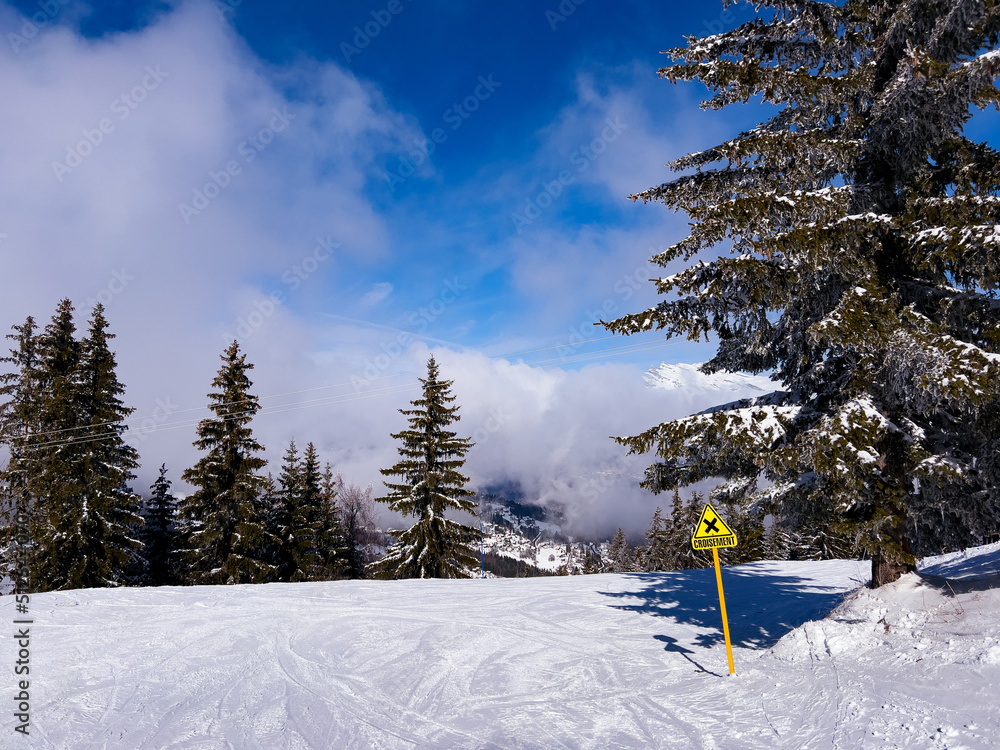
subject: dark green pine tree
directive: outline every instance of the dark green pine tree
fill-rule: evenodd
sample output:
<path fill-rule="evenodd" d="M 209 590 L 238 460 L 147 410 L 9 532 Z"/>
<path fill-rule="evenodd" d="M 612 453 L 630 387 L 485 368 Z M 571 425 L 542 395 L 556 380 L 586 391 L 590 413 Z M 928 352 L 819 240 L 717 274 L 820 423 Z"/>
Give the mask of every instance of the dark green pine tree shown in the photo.
<path fill-rule="evenodd" d="M 107 343 L 115 336 L 109 333 L 101 304 L 94 307 L 86 339 L 75 342 L 71 303 L 64 299 L 39 342 L 43 388 L 39 439 L 30 446 L 38 511 L 33 535 L 32 576 L 36 590 L 46 590 L 117 586 L 130 583 L 141 545 L 134 531 L 141 525 L 139 497 L 128 487 L 138 465 L 137 451 L 121 437 L 127 429 L 124 422 L 133 410 L 122 403 L 124 387 L 117 379 L 115 358 Z"/>
<path fill-rule="evenodd" d="M 667 545 L 671 552 L 671 569 L 682 570 L 701 568 L 713 565 L 713 557 L 711 553 L 703 550 L 696 550 L 692 547 L 691 538 L 697 526 L 704 506 L 702 493 L 693 491 L 690 498 L 686 503 L 680 496 L 679 491 L 675 490 L 669 526 L 667 535 L 668 541 Z"/>
<path fill-rule="evenodd" d="M 72 481 L 70 449 L 59 451 L 57 445 L 75 436 L 79 421 L 75 406 L 80 350 L 74 335 L 73 309 L 69 300 L 62 300 L 50 324 L 39 334 L 31 317 L 9 337 L 19 344 L 6 360 L 17 369 L 4 380 L 5 395 L 10 395 L 3 412 L 3 437 L 10 449 L 10 458 L 4 479 L 17 503 L 27 512 L 30 541 L 29 549 L 20 549 L 22 571 L 27 571 L 31 592 L 65 588 L 69 558 L 75 553 L 67 544 L 64 549 L 56 521 L 60 521 L 60 509 L 65 505 L 71 517 L 80 503 L 80 492 L 66 492 Z M 51 570 L 43 571 L 40 565 L 50 554 L 62 571 L 53 575 Z"/>
<path fill-rule="evenodd" d="M 298 552 L 299 558 L 299 569 L 303 571 L 305 580 L 330 580 L 347 576 L 347 547 L 336 504 L 336 490 L 331 488 L 327 478 L 331 472 L 328 464 L 325 471 L 321 471 L 319 459 L 314 443 L 309 442 L 306 447 L 302 461 L 302 497 L 297 509 L 297 526 L 305 532 L 299 536 Z"/>
<path fill-rule="evenodd" d="M 391 468 L 381 470 L 384 475 L 402 477 L 399 483 L 385 483 L 391 494 L 377 499 L 405 516 L 413 516 L 417 519 L 409 529 L 394 533 L 397 539 L 384 558 L 373 564 L 373 572 L 380 578 L 464 578 L 479 562 L 470 545 L 478 531 L 446 517 L 446 511 L 457 510 L 475 514 L 476 505 L 471 499 L 475 493 L 464 488 L 469 479 L 459 472 L 472 442 L 445 428 L 459 419 L 457 406 L 449 406 L 456 398 L 450 394 L 451 381 L 439 380 L 439 367 L 432 356 L 428 362 L 427 378 L 419 380 L 423 387 L 422 397 L 411 402 L 415 408 L 399 410 L 408 418 L 409 428 L 391 436 L 402 443 L 398 450 L 402 459 Z"/>
<path fill-rule="evenodd" d="M 268 531 L 273 540 L 274 550 L 272 561 L 275 566 L 275 580 L 281 581 L 332 580 L 346 573 L 346 549 L 333 502 L 336 492 L 325 487 L 315 446 L 309 443 L 304 454 L 300 455 L 293 440 L 286 451 L 278 481 L 279 485 L 268 518 Z"/>
<path fill-rule="evenodd" d="M 8 356 L 0 358 L 10 369 L 0 376 L 0 445 L 7 450 L 7 464 L 0 472 L 0 526 L 0 543 L 5 551 L 3 562 L 5 571 L 27 573 L 31 536 L 25 533 L 23 524 L 35 506 L 29 487 L 31 477 L 29 445 L 32 439 L 37 439 L 38 427 L 38 379 L 37 325 L 30 315 L 23 325 L 12 327 L 13 333 L 6 336 L 15 343 Z M 27 593 L 30 589 L 30 579 L 18 579 L 17 593 Z"/>
<path fill-rule="evenodd" d="M 583 568 L 583 574 L 597 574 L 603 572 L 603 567 L 600 553 L 594 550 L 592 546 L 588 545 L 586 549 Z"/>
<path fill-rule="evenodd" d="M 292 581 L 298 571 L 295 547 L 296 542 L 295 517 L 295 510 L 301 495 L 301 458 L 293 439 L 286 450 L 282 463 L 277 485 L 266 494 L 270 499 L 266 525 L 272 549 L 269 559 L 274 568 L 273 580 L 284 582 Z"/>
<path fill-rule="evenodd" d="M 264 530 L 264 548 L 263 559 L 271 567 L 265 582 L 288 580 L 281 577 L 281 570 L 284 559 L 284 551 L 280 541 L 281 537 L 280 530 L 283 524 L 282 513 L 283 501 L 280 490 L 272 474 L 268 472 L 263 478 L 260 493 L 260 505 Z M 182 538 L 186 538 L 188 523 L 178 514 Z"/>
<path fill-rule="evenodd" d="M 101 517 L 97 524 L 104 536 L 91 536 L 92 550 L 87 557 L 104 555 L 109 568 L 108 585 L 116 585 L 127 582 L 127 571 L 133 568 L 142 546 L 135 532 L 143 524 L 140 516 L 141 498 L 129 487 L 139 466 L 137 449 L 125 442 L 123 436 L 129 427 L 124 422 L 135 410 L 123 404 L 124 387 L 117 378 L 115 355 L 109 350 L 108 342 L 116 336 L 107 331 L 108 325 L 102 304 L 98 303 L 93 309 L 86 338 L 82 341 L 81 352 L 79 401 L 84 420 L 82 433 L 88 437 L 80 440 L 88 505 Z"/>
<path fill-rule="evenodd" d="M 975 110 L 998 105 L 1000 6 L 980 0 L 905 0 L 901 2 L 760 0 L 761 18 L 673 50 L 660 76 L 673 82 L 701 80 L 713 93 L 702 106 L 711 110 L 759 99 L 775 108 L 771 119 L 723 143 L 678 159 L 669 166 L 685 175 L 631 197 L 688 213 L 691 235 L 652 259 L 662 267 L 697 258 L 697 262 L 657 280 L 657 290 L 678 297 L 606 325 L 625 335 L 662 328 L 668 336 L 713 337 L 719 347 L 703 371 L 773 372 L 778 391 L 654 427 L 641 435 L 619 439 L 634 452 L 657 455 L 644 484 L 654 492 L 712 477 L 725 478 L 724 494 L 790 528 L 826 525 L 872 556 L 873 587 L 892 580 L 914 565 L 915 556 L 976 542 L 985 529 L 1000 527 L 1000 429 L 996 417 L 1000 386 L 1000 258 L 996 228 L 1000 197 L 1000 152 L 962 132 Z"/>
<path fill-rule="evenodd" d="M 166 478 L 166 467 L 164 463 L 159 470 L 159 476 L 151 487 L 151 496 L 147 504 L 141 535 L 145 565 L 144 585 L 152 586 L 173 585 L 177 583 L 177 560 L 178 538 L 176 522 L 177 509 L 175 500 L 170 493 L 171 482 Z"/>
<path fill-rule="evenodd" d="M 294 524 L 296 530 L 295 551 L 299 580 L 325 580 L 331 577 L 327 570 L 327 563 L 331 558 L 328 545 L 332 544 L 330 537 L 332 530 L 328 528 L 332 514 L 324 514 L 320 487 L 321 475 L 318 457 L 313 444 L 309 443 L 302 457 L 301 472 L 300 495 L 295 507 Z"/>
<path fill-rule="evenodd" d="M 74 531 L 79 527 L 82 497 L 77 456 L 73 439 L 77 437 L 82 420 L 77 408 L 77 389 L 79 373 L 80 345 L 76 339 L 72 303 L 63 299 L 51 321 L 37 338 L 37 367 L 34 372 L 34 390 L 36 401 L 34 419 L 36 430 L 22 446 L 25 483 L 33 503 L 29 517 L 32 547 L 27 558 L 32 591 L 44 591 L 68 587 L 73 561 L 78 559 L 80 538 Z"/>
<path fill-rule="evenodd" d="M 649 573 L 660 570 L 671 570 L 667 567 L 669 558 L 665 545 L 666 524 L 663 519 L 663 509 L 658 506 L 653 513 L 653 518 L 649 523 L 649 528 L 645 531 L 646 543 L 636 551 L 636 558 L 639 568 Z"/>
<path fill-rule="evenodd" d="M 266 528 L 266 510 L 264 494 L 267 482 L 258 472 L 265 466 L 265 461 L 256 454 L 264 449 L 253 437 L 250 422 L 260 407 L 257 397 L 249 393 L 252 383 L 247 374 L 252 367 L 235 340 L 222 355 L 223 365 L 212 382 L 214 391 L 208 394 L 209 408 L 215 416 L 200 421 L 195 446 L 206 453 L 194 466 L 183 473 L 183 479 L 198 489 L 185 499 L 179 511 L 184 533 L 183 563 L 187 582 L 194 584 L 224 584 L 261 583 L 273 577 L 274 567 L 268 560 L 269 539 Z"/>
<path fill-rule="evenodd" d="M 320 480 L 320 490 L 325 501 L 331 504 L 336 503 L 343 485 L 342 478 L 338 475 L 334 475 L 331 464 L 327 461 L 324 465 Z"/>
<path fill-rule="evenodd" d="M 11 513 L 25 512 L 28 506 L 29 454 L 29 445 L 34 436 L 37 440 L 39 397 L 38 381 L 39 375 L 38 336 L 35 320 L 29 316 L 22 325 L 11 327 L 14 332 L 6 337 L 16 343 L 8 356 L 0 358 L 11 369 L 0 376 L 0 445 L 7 447 L 8 461 L 0 476 Z"/>

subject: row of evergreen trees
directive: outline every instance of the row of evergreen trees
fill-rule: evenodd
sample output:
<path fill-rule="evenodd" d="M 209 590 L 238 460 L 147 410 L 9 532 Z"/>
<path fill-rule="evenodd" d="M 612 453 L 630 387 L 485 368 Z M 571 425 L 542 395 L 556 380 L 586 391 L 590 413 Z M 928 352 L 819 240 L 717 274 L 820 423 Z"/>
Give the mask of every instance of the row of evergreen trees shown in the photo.
<path fill-rule="evenodd" d="M 49 325 L 41 332 L 31 316 L 8 337 L 15 343 L 5 361 L 9 371 L 0 377 L 0 441 L 9 457 L 0 479 L 7 502 L 5 540 L 9 561 L 23 576 L 19 585 L 30 591 L 133 585 L 243 583 L 318 580 L 363 576 L 379 541 L 374 528 L 371 491 L 345 485 L 328 464 L 323 468 L 311 442 L 301 455 L 293 441 L 286 451 L 277 481 L 263 474 L 262 446 L 253 438 L 249 423 L 261 406 L 250 392 L 249 365 L 235 342 L 226 349 L 209 398 L 212 415 L 198 424 L 196 445 L 204 455 L 181 476 L 196 490 L 178 504 L 171 495 L 164 465 L 145 506 L 130 486 L 138 466 L 138 452 L 123 439 L 132 409 L 124 406 L 104 310 L 99 304 L 94 308 L 85 337 L 77 339 L 71 302 L 63 299 Z"/>
<path fill-rule="evenodd" d="M 273 581 L 312 581 L 372 575 L 384 578 L 451 578 L 467 576 L 480 563 L 471 547 L 478 532 L 454 519 L 455 511 L 476 512 L 467 478 L 459 472 L 472 442 L 448 428 L 459 419 L 450 381 L 441 380 L 438 364 L 431 357 L 421 396 L 400 412 L 408 418 L 409 428 L 391 436 L 400 442 L 400 461 L 382 473 L 399 480 L 386 483 L 390 494 L 378 500 L 415 521 L 409 528 L 392 532 L 392 542 L 379 560 L 373 552 L 386 543 L 374 527 L 372 490 L 346 486 L 327 463 L 324 467 L 312 442 L 301 453 L 293 440 L 285 452 L 277 479 L 264 474 L 263 448 L 254 438 L 249 424 L 261 406 L 251 391 L 250 365 L 235 342 L 227 348 L 208 397 L 211 416 L 198 424 L 196 446 L 204 455 L 181 476 L 196 490 L 176 504 L 163 465 L 144 509 L 129 484 L 138 465 L 136 452 L 122 438 L 131 410 L 123 405 L 103 309 L 95 306 L 86 338 L 76 340 L 71 302 L 64 300 L 43 333 L 30 317 L 9 336 L 16 344 L 4 361 L 13 367 L 0 384 L 0 439 L 10 452 L 7 468 L 0 474 L 10 505 L 10 519 L 27 519 L 30 543 L 9 545 L 30 573 L 30 591 L 128 585 L 263 583 Z M 703 507 L 698 492 L 685 503 L 676 490 L 669 518 L 656 509 L 645 545 L 633 551 L 619 528 L 606 559 L 591 547 L 579 553 L 584 573 L 683 569 L 711 565 L 711 555 L 691 549 L 690 536 Z M 851 540 L 826 528 L 807 537 L 773 525 L 765 533 L 763 521 L 735 504 L 722 504 L 720 509 L 740 538 L 740 546 L 720 552 L 727 564 L 769 559 L 845 556 L 858 552 Z M 577 569 L 568 558 L 564 573 Z"/>
<path fill-rule="evenodd" d="M 686 501 L 675 488 L 669 514 L 657 507 L 645 536 L 645 543 L 633 548 L 622 529 L 618 529 L 606 553 L 602 554 L 598 545 L 591 543 L 567 544 L 566 561 L 558 570 L 558 575 L 667 571 L 709 567 L 713 565 L 712 551 L 692 549 L 691 538 L 705 506 L 704 494 L 694 491 Z M 761 515 L 751 513 L 739 505 L 716 500 L 713 504 L 737 535 L 739 542 L 737 546 L 718 550 L 723 565 L 734 565 L 763 560 L 809 560 L 862 557 L 864 553 L 856 539 L 829 526 L 822 526 L 810 529 L 790 529 L 775 523 L 767 524 Z"/>
<path fill-rule="evenodd" d="M 797 560 L 859 557 L 863 552 L 854 538 L 827 526 L 810 529 L 789 529 L 775 523 L 766 526 L 762 515 L 750 513 L 738 504 L 716 503 L 717 509 L 736 534 L 739 542 L 738 546 L 719 549 L 720 562 L 728 566 L 761 560 Z M 703 494 L 694 491 L 686 501 L 675 488 L 669 516 L 657 508 L 645 536 L 646 544 L 635 550 L 633 570 L 664 571 L 708 567 L 714 564 L 711 551 L 693 549 L 691 539 L 705 504 Z"/>
<path fill-rule="evenodd" d="M 9 520 L 28 526 L 31 544 L 21 544 L 13 550 L 19 565 L 31 572 L 28 585 L 34 590 L 113 586 L 127 583 L 134 571 L 141 544 L 134 531 L 141 525 L 139 497 L 128 488 L 138 464 L 137 452 L 123 440 L 124 422 L 132 410 L 122 404 L 123 387 L 117 379 L 115 358 L 107 346 L 111 335 L 100 303 L 94 308 L 86 337 L 76 339 L 72 303 L 62 300 L 50 324 L 41 332 L 31 316 L 9 336 L 16 344 L 5 361 L 12 367 L 0 380 L 0 441 L 9 449 L 8 464 L 1 477 L 9 500 Z"/>

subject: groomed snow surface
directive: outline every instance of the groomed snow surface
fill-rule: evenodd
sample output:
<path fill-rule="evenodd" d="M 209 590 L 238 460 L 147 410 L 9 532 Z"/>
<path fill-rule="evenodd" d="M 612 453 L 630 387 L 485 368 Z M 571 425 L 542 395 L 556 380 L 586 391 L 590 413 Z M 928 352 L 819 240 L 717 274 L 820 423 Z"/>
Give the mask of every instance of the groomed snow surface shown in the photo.
<path fill-rule="evenodd" d="M 758 563 L 723 569 L 737 674 L 728 676 L 713 570 L 666 573 L 456 581 L 343 582 L 252 586 L 70 591 L 31 596 L 30 738 L 13 731 L 15 639 L 2 639 L 6 703 L 0 748 L 132 749 L 434 748 L 997 748 L 1000 740 L 1000 544 L 924 561 L 921 572 L 874 592 L 859 587 L 867 578 L 868 564 L 849 561 Z M 0 597 L 0 615 L 14 633 L 14 597 Z"/>

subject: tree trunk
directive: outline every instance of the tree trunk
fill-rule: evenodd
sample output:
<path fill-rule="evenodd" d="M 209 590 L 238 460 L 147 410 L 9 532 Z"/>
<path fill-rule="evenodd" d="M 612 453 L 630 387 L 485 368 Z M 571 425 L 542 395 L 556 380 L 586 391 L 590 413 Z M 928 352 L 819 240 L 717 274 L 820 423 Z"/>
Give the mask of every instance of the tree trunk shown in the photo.
<path fill-rule="evenodd" d="M 917 569 L 914 565 L 885 558 L 882 554 L 877 554 L 872 557 L 872 579 L 870 584 L 870 588 L 875 589 L 885 584 L 898 580 L 904 573 L 913 572 Z"/>
<path fill-rule="evenodd" d="M 872 556 L 872 578 L 870 587 L 874 589 L 897 580 L 905 573 L 916 571 L 915 561 L 906 533 L 906 515 L 903 503 L 897 498 L 886 503 L 883 509 L 890 516 L 881 533 L 882 543 Z M 884 478 L 900 489 L 903 498 L 911 481 L 906 470 L 906 445 L 901 432 L 886 432 L 877 443 L 881 457 L 878 464 Z"/>

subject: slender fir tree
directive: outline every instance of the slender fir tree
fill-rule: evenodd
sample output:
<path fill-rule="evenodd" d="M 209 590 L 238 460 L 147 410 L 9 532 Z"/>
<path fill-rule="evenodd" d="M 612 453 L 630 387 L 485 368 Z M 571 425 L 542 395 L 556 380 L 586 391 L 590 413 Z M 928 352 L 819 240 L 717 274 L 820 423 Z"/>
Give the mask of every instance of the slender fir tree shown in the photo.
<path fill-rule="evenodd" d="M 671 570 L 671 552 L 667 535 L 667 525 L 665 520 L 662 516 L 662 509 L 658 506 L 655 510 L 649 527 L 645 533 L 646 544 L 641 547 L 638 552 L 638 561 L 641 569 L 648 572 Z"/>
<path fill-rule="evenodd" d="M 12 326 L 13 333 L 6 336 L 15 343 L 8 356 L 0 358 L 0 362 L 10 365 L 10 370 L 0 375 L 0 444 L 6 446 L 8 453 L 8 463 L 0 475 L 5 493 L 9 499 L 17 499 L 9 508 L 11 514 L 26 511 L 29 496 L 28 483 L 30 474 L 28 453 L 31 438 L 38 433 L 38 418 L 39 400 L 38 385 L 39 367 L 37 326 L 33 318 L 29 316 L 22 325 Z"/>
<path fill-rule="evenodd" d="M 270 500 L 267 518 L 267 529 L 272 550 L 269 559 L 274 568 L 273 580 L 284 582 L 301 579 L 295 550 L 296 540 L 295 519 L 296 509 L 301 493 L 301 457 L 293 439 L 285 452 L 277 482 L 277 486 L 272 488 L 266 495 Z"/>
<path fill-rule="evenodd" d="M 470 545 L 478 531 L 446 517 L 446 511 L 459 510 L 474 514 L 477 507 L 471 499 L 475 493 L 464 488 L 469 479 L 459 472 L 472 442 L 445 428 L 459 419 L 457 406 L 449 406 L 456 398 L 450 394 L 451 381 L 439 380 L 439 367 L 432 356 L 428 362 L 427 378 L 419 380 L 424 388 L 422 397 L 411 402 L 415 408 L 399 410 L 408 418 L 409 428 L 391 436 L 402 443 L 398 450 L 402 459 L 391 468 L 381 470 L 384 475 L 402 477 L 399 483 L 385 483 L 391 494 L 377 500 L 387 503 L 392 510 L 418 519 L 409 529 L 397 533 L 397 543 L 390 548 L 384 558 L 374 564 L 374 572 L 381 578 L 464 578 L 478 561 Z"/>
<path fill-rule="evenodd" d="M 206 453 L 194 466 L 183 473 L 183 478 L 198 489 L 184 500 L 180 512 L 185 534 L 184 565 L 188 582 L 196 584 L 231 584 L 264 582 L 274 575 L 274 567 L 268 560 L 269 539 L 266 531 L 265 480 L 258 472 L 265 466 L 265 461 L 256 454 L 264 449 L 253 437 L 250 422 L 260 407 L 257 397 L 250 394 L 251 382 L 247 373 L 252 368 L 234 340 L 221 357 L 223 364 L 212 383 L 215 390 L 208 395 L 213 416 L 202 421 L 198 427 L 198 438 L 193 445 Z"/>
<path fill-rule="evenodd" d="M 604 568 L 600 553 L 594 549 L 592 545 L 587 545 L 584 562 L 583 571 L 584 574 L 595 574 L 603 572 Z"/>
<path fill-rule="evenodd" d="M 147 504 L 142 531 L 143 553 L 146 561 L 144 583 L 151 586 L 172 585 L 176 583 L 178 538 L 176 524 L 176 503 L 170 492 L 171 483 L 166 477 L 167 470 L 164 463 L 159 470 L 159 476 L 151 487 L 151 496 Z"/>
<path fill-rule="evenodd" d="M 612 541 L 609 551 L 609 559 L 611 568 L 611 572 L 617 573 L 632 572 L 635 568 L 635 556 L 629 545 L 622 529 L 619 528 Z"/>
<path fill-rule="evenodd" d="M 691 538 L 696 528 L 705 504 L 703 494 L 695 490 L 686 502 L 682 499 L 672 507 L 671 516 L 671 544 L 673 551 L 673 569 L 681 570 L 701 568 L 713 565 L 713 557 L 710 551 L 702 550 L 695 550 L 691 543 Z"/>
<path fill-rule="evenodd" d="M 300 568 L 307 580 L 330 580 L 346 576 L 348 571 L 346 539 L 341 524 L 336 503 L 336 489 L 330 494 L 331 489 L 326 478 L 330 472 L 328 464 L 326 472 L 321 471 L 318 454 L 313 443 L 309 442 L 306 447 L 302 461 L 302 497 L 297 510 L 297 526 L 307 532 L 299 537 L 298 551 Z"/>
<path fill-rule="evenodd" d="M 117 362 L 107 343 L 116 336 L 107 331 L 108 325 L 102 304 L 94 306 L 88 328 L 88 335 L 81 343 L 79 402 L 84 422 L 80 444 L 84 466 L 84 483 L 90 508 L 101 516 L 98 526 L 105 531 L 102 538 L 91 537 L 92 551 L 88 555 L 105 555 L 109 569 L 108 584 L 116 585 L 127 582 L 127 571 L 133 568 L 142 546 L 135 532 L 143 524 L 140 516 L 141 498 L 129 487 L 139 463 L 137 450 L 125 442 L 123 435 L 129 429 L 125 421 L 135 410 L 125 406 L 122 400 L 125 390 L 116 375 Z"/>
<path fill-rule="evenodd" d="M 37 325 L 30 315 L 21 326 L 12 326 L 13 333 L 6 336 L 15 343 L 8 356 L 0 358 L 11 369 L 0 376 L 0 445 L 7 449 L 7 464 L 0 472 L 0 495 L 3 505 L 0 509 L 0 537 L 3 541 L 5 571 L 17 578 L 16 593 L 28 593 L 31 589 L 29 569 L 30 534 L 24 533 L 34 506 L 29 481 L 31 477 L 29 444 L 33 438 L 37 439 L 39 402 L 37 384 L 38 372 Z"/>
<path fill-rule="evenodd" d="M 1000 203 L 1000 153 L 962 133 L 974 110 L 998 105 L 1000 8 L 981 0 L 904 0 L 899 2 L 760 0 L 761 18 L 670 51 L 673 62 L 659 71 L 669 82 L 701 80 L 714 94 L 702 106 L 713 110 L 759 98 L 777 108 L 774 117 L 724 143 L 676 160 L 670 166 L 686 175 L 632 196 L 689 213 L 691 235 L 652 259 L 660 266 L 697 257 L 699 262 L 655 281 L 659 292 L 678 297 L 605 325 L 625 335 L 656 329 L 694 339 L 712 335 L 719 347 L 703 371 L 771 371 L 781 388 L 767 396 L 723 406 L 619 440 L 636 453 L 656 453 L 644 485 L 656 492 L 711 477 L 724 477 L 723 494 L 791 528 L 826 524 L 872 555 L 872 586 L 893 580 L 914 565 L 915 556 L 976 542 L 985 529 L 1000 527 L 1000 431 L 997 425 L 1000 325 L 997 214 Z"/>
<path fill-rule="evenodd" d="M 329 528 L 331 520 L 335 517 L 332 512 L 324 513 L 324 504 L 321 497 L 321 472 L 317 454 L 313 444 L 309 443 L 303 454 L 301 476 L 301 494 L 295 509 L 295 526 L 298 531 L 295 546 L 297 567 L 301 572 L 301 580 L 323 580 L 332 577 L 328 567 L 333 557 L 331 550 L 334 544 L 332 539 L 335 529 Z"/>
<path fill-rule="evenodd" d="M 42 591 L 67 587 L 73 561 L 79 557 L 80 536 L 72 532 L 81 527 L 80 512 L 83 508 L 80 481 L 75 440 L 79 435 L 82 419 L 77 409 L 80 346 L 75 337 L 74 309 L 69 299 L 63 299 L 51 321 L 37 337 L 37 367 L 32 374 L 35 402 L 33 421 L 37 430 L 28 437 L 23 455 L 27 487 L 33 501 L 29 527 L 33 545 L 29 559 L 33 590 Z M 73 533 L 65 544 L 60 543 L 63 535 Z"/>

